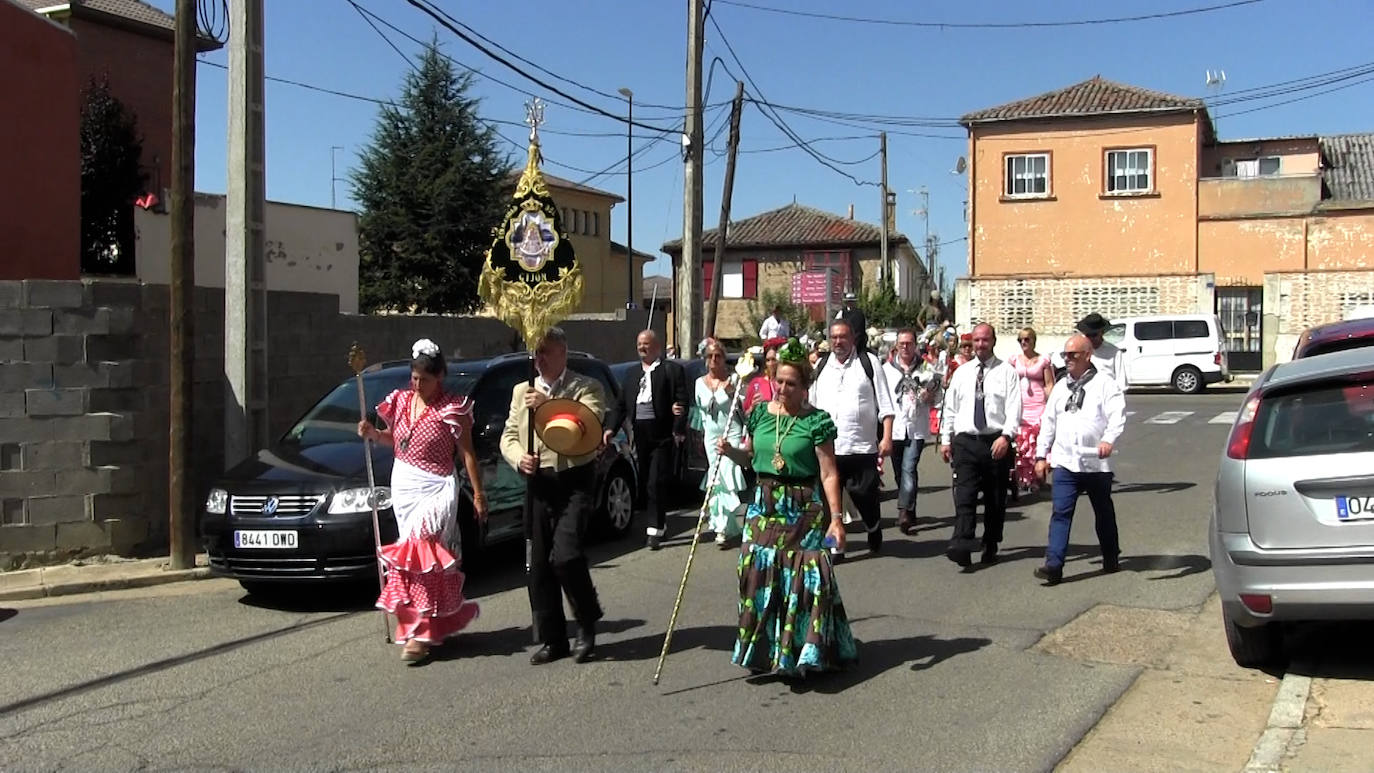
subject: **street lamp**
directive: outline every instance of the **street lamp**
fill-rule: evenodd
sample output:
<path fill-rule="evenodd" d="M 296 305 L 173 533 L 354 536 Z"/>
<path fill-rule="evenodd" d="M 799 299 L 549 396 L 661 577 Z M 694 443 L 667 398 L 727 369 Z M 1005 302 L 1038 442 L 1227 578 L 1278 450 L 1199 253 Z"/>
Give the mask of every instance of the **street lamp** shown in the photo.
<path fill-rule="evenodd" d="M 626 197 L 627 241 L 626 245 L 627 255 L 627 264 L 626 275 L 627 279 L 626 302 L 625 309 L 630 310 L 636 309 L 633 267 L 634 263 L 633 246 L 633 168 L 632 164 L 633 148 L 633 92 L 627 87 L 621 87 L 617 91 L 627 99 L 627 193 Z"/>

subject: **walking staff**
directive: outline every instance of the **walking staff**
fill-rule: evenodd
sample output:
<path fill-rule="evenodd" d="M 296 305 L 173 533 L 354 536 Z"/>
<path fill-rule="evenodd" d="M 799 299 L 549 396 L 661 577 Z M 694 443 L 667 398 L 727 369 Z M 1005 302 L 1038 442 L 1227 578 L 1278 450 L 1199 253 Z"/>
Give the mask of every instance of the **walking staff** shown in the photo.
<path fill-rule="evenodd" d="M 652 680 L 654 685 L 658 685 L 670 646 L 680 608 L 702 530 L 707 518 L 711 495 L 721 468 L 720 460 L 724 457 L 718 457 L 717 463 L 712 467 L 706 488 L 706 495 L 701 506 L 688 557 L 665 635 L 664 642 Z M 731 402 L 727 414 L 727 425 L 721 437 L 728 437 L 729 422 L 733 421 L 740 398 L 744 379 L 752 375 L 755 369 L 752 354 L 747 352 L 738 359 L 732 383 L 734 388 Z"/>
<path fill-rule="evenodd" d="M 364 437 L 365 461 L 372 521 L 379 592 L 385 587 L 385 575 L 381 556 L 382 548 L 380 537 L 375 478 L 372 456 L 372 443 L 369 437 Z M 367 412 L 364 382 L 362 373 L 367 364 L 365 351 L 355 342 L 349 350 L 349 363 L 355 374 L 361 421 L 367 421 Z M 390 623 L 385 609 L 381 609 L 385 637 L 388 644 L 392 643 Z"/>

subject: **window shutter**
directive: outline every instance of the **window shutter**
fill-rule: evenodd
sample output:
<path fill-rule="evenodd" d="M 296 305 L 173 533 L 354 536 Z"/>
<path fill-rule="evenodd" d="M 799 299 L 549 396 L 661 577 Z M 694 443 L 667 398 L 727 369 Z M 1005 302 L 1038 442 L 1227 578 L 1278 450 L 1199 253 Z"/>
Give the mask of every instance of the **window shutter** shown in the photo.
<path fill-rule="evenodd" d="M 757 285 L 758 263 L 756 259 L 744 259 L 742 267 L 743 279 L 742 298 L 757 298 Z"/>
<path fill-rule="evenodd" d="M 702 264 L 703 290 L 703 299 L 709 298 L 711 293 L 711 289 L 713 277 L 714 260 L 708 261 L 703 260 Z"/>

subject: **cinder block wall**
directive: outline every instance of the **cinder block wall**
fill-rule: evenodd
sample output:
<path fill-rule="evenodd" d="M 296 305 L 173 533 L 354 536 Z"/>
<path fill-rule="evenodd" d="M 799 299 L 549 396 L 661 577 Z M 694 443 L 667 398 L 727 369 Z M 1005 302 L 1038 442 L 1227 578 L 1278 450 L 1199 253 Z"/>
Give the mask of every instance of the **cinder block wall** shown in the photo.
<path fill-rule="evenodd" d="M 85 553 L 157 553 L 167 544 L 169 384 L 168 287 L 104 279 L 72 281 L 0 281 L 0 568 L 53 561 Z M 449 356 L 480 357 L 524 349 L 515 331 L 495 319 L 445 316 L 364 316 L 340 314 L 336 295 L 273 291 L 268 297 L 269 428 L 272 438 L 281 435 L 311 405 L 351 373 L 346 359 L 352 342 L 361 344 L 372 361 L 408 358 L 412 341 L 425 336 L 438 342 Z M 224 468 L 224 311 L 222 290 L 198 287 L 193 298 L 195 355 L 193 374 L 192 479 L 199 499 Z M 565 321 L 572 347 L 614 363 L 635 358 L 634 336 L 644 325 L 644 317 L 623 315 Z M 662 315 L 654 326 L 663 332 Z"/>

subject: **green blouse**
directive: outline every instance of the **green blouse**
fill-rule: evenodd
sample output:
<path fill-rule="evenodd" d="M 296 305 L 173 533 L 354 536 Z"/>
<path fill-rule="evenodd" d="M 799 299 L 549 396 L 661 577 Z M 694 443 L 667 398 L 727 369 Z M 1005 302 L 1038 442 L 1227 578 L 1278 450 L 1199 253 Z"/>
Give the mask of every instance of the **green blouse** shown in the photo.
<path fill-rule="evenodd" d="M 748 417 L 747 424 L 753 447 L 753 469 L 759 473 L 794 478 L 816 478 L 819 474 L 819 463 L 815 450 L 817 446 L 834 440 L 838 432 L 829 414 L 823 410 L 812 408 L 795 419 L 785 416 L 776 416 L 768 412 L 769 403 L 762 403 L 755 406 Z M 774 450 L 778 446 L 776 437 L 778 430 L 786 430 L 780 446 L 785 465 L 782 471 L 776 470 L 773 465 Z"/>

